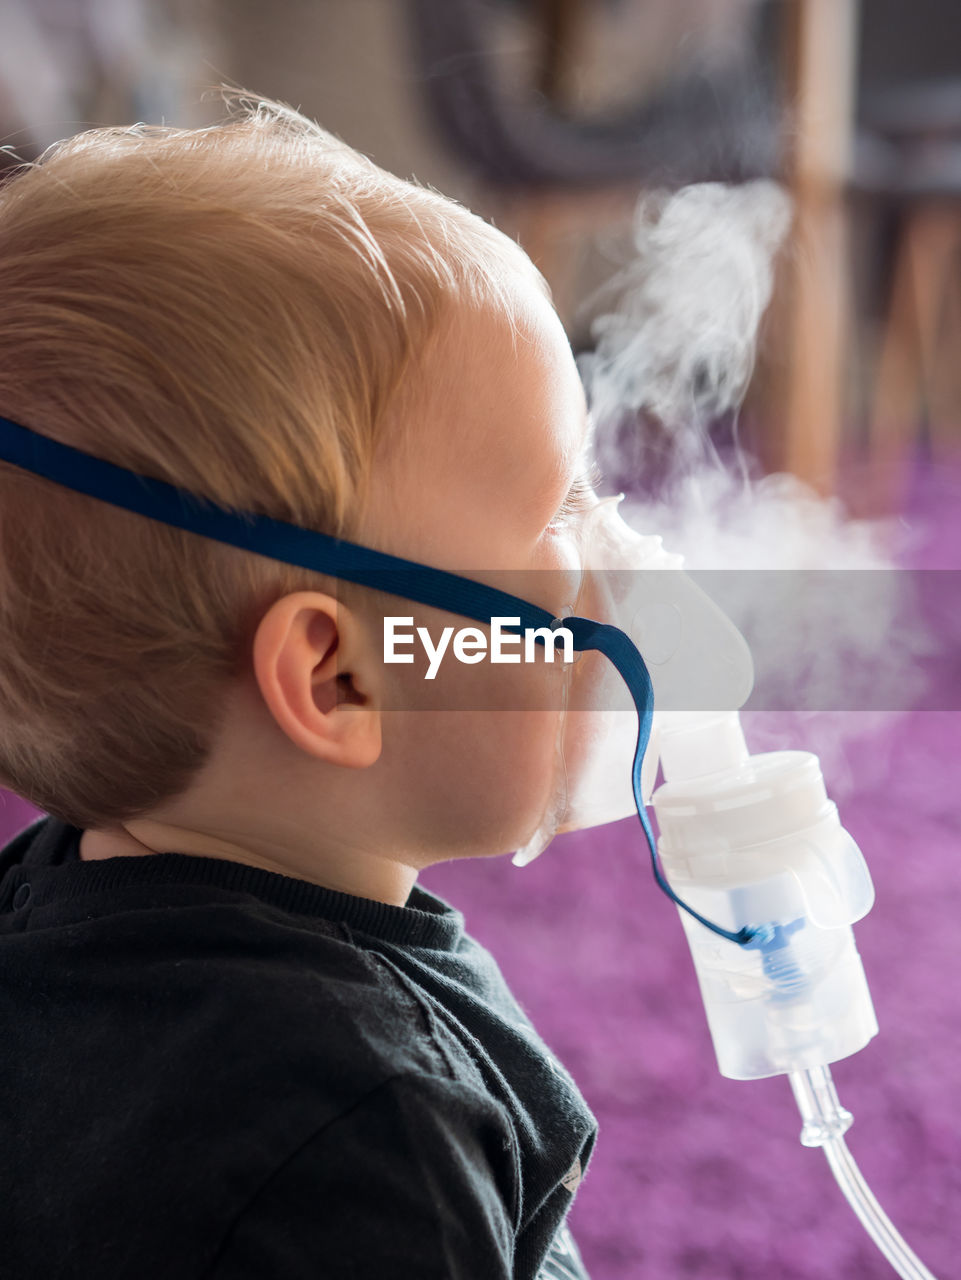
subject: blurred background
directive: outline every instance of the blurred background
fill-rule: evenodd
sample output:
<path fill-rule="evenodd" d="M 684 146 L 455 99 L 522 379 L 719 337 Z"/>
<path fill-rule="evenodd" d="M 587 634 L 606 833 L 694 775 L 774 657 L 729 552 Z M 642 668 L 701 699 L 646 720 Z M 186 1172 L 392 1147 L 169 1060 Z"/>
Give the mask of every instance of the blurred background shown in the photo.
<path fill-rule="evenodd" d="M 845 547 L 849 519 L 876 519 L 886 565 L 931 571 L 926 600 L 941 601 L 961 554 L 961 13 L 955 0 L 516 0 L 0 0 L 0 167 L 34 158 L 54 140 L 93 125 L 145 122 L 202 125 L 223 115 L 213 87 L 225 82 L 293 104 L 391 171 L 440 188 L 517 237 L 546 275 L 575 350 L 589 366 L 620 285 L 644 242 L 637 203 L 693 183 L 777 180 L 791 196 L 792 222 L 773 264 L 773 290 L 746 388 L 698 422 L 700 447 L 755 477 L 790 474 Z M 544 1036 L 570 1067 L 602 1124 L 597 1155 L 574 1208 L 573 1225 L 594 1280 L 686 1276 L 717 1280 L 890 1275 L 842 1202 L 819 1155 L 802 1149 L 786 1082 L 732 1083 L 717 1075 L 689 958 L 673 909 L 655 893 L 635 823 L 560 838 L 535 866 L 518 872 L 505 862 L 437 867 L 425 880 L 464 909 L 470 928 L 490 945 Z M 927 709 L 897 714 L 755 714 L 755 745 L 798 745 L 820 750 L 845 823 L 864 849 L 878 888 L 878 907 L 857 931 L 881 1025 L 881 1037 L 835 1073 L 856 1120 L 850 1144 L 883 1204 L 936 1275 L 956 1273 L 961 1134 L 953 1087 L 961 1051 L 957 851 L 961 817 L 954 774 L 961 747 L 958 702 L 928 698 Z M 640 395 L 611 427 L 617 485 L 664 511 L 664 458 L 679 446 Z M 32 818 L 24 802 L 0 795 L 0 839 Z M 777 547 L 778 519 L 763 534 Z M 796 529 L 797 501 L 782 528 Z"/>

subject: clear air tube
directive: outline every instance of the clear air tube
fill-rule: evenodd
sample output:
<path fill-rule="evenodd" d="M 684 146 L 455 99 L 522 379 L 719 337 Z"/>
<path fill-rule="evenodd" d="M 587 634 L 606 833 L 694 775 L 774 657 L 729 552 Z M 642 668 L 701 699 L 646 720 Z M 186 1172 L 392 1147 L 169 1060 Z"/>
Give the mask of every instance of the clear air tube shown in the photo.
<path fill-rule="evenodd" d="M 830 1071 L 826 1065 L 789 1073 L 789 1078 L 803 1122 L 801 1141 L 805 1146 L 822 1146 L 835 1178 L 846 1199 L 879 1250 L 903 1280 L 934 1280 L 933 1275 L 916 1256 L 891 1223 L 866 1183 L 844 1140 L 844 1134 L 852 1122 L 852 1115 L 839 1105 Z"/>

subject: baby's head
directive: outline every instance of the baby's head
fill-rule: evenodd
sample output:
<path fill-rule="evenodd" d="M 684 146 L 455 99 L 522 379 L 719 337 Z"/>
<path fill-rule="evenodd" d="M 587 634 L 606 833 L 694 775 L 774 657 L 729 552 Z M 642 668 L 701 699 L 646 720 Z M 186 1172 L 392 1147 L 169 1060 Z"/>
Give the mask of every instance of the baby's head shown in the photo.
<path fill-rule="evenodd" d="M 241 510 L 258 512 L 492 582 L 506 571 L 564 569 L 571 563 L 555 516 L 579 467 L 585 409 L 573 361 L 538 274 L 518 247 L 453 202 L 390 176 L 292 111 L 263 105 L 217 128 L 104 130 L 72 139 L 0 189 L 0 414 L 82 450 Z M 528 692 L 549 675 L 500 667 L 497 679 L 514 681 L 498 715 L 484 710 L 487 672 L 460 671 L 478 681 L 475 712 L 417 712 L 422 671 L 383 665 L 381 618 L 368 593 L 129 514 L 0 464 L 0 779 L 39 806 L 82 828 L 124 828 L 149 848 L 177 848 L 177 831 L 190 830 L 184 851 L 229 856 L 236 850 L 311 878 L 307 838 L 363 860 L 388 847 L 411 867 L 458 853 L 503 852 L 523 842 L 543 808 L 553 759 L 555 710 Z M 561 572 L 532 579 L 530 595 L 551 610 L 564 604 Z M 278 857 L 286 843 L 301 850 L 293 861 Z M 395 613 L 430 615 L 399 601 Z"/>

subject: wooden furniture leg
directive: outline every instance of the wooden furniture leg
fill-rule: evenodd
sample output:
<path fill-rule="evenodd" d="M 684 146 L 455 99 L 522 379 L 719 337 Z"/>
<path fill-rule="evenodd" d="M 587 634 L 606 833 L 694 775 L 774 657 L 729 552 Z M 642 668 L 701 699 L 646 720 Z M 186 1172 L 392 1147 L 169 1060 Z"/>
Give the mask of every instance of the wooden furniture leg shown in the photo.
<path fill-rule="evenodd" d="M 790 0 L 786 23 L 787 79 L 793 90 L 795 146 L 788 174 L 795 205 L 795 249 L 785 301 L 784 340 L 788 357 L 779 404 L 772 407 L 782 426 L 779 464 L 824 493 L 833 491 L 836 480 L 845 390 L 845 336 L 848 325 L 848 278 L 843 191 L 849 164 L 855 61 L 856 0 Z"/>
<path fill-rule="evenodd" d="M 928 204 L 909 214 L 896 252 L 889 305 L 881 339 L 870 428 L 871 461 L 877 505 L 890 509 L 898 507 L 906 466 L 923 418 L 927 418 L 934 453 L 941 451 L 961 415 L 961 260 L 961 210 L 949 204 Z"/>

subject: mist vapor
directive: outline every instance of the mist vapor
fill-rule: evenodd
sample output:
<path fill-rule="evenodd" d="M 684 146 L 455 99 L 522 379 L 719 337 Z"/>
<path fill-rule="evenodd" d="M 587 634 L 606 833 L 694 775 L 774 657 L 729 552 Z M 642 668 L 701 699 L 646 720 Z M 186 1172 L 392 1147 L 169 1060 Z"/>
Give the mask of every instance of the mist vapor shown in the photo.
<path fill-rule="evenodd" d="M 634 223 L 635 256 L 599 297 L 610 306 L 591 326 L 596 348 L 578 360 L 597 429 L 597 458 L 602 471 L 630 489 L 624 517 L 640 532 L 662 534 L 666 548 L 681 553 L 689 570 L 733 570 L 722 603 L 745 634 L 759 667 L 778 685 L 778 704 L 804 714 L 806 731 L 815 728 L 813 748 L 836 756 L 840 739 L 874 729 L 885 711 L 850 712 L 853 681 L 887 680 L 908 698 L 924 684 L 918 660 L 930 647 L 912 599 L 910 575 L 893 572 L 891 524 L 849 520 L 840 500 L 822 498 L 791 475 L 764 476 L 736 441 L 725 453 L 712 445 L 710 427 L 726 414 L 735 419 L 753 373 L 759 325 L 772 294 L 775 258 L 791 227 L 791 205 L 785 193 L 772 182 L 737 185 L 705 184 L 642 199 Z M 842 591 L 799 592 L 800 571 L 890 571 L 863 578 L 857 600 Z M 646 462 L 635 433 L 646 431 L 661 441 L 656 484 L 630 472 Z M 784 745 L 784 715 L 772 739 L 770 720 L 760 727 L 763 746 Z M 778 589 L 772 591 L 769 571 L 777 571 Z M 813 727 L 810 706 L 819 707 Z"/>
<path fill-rule="evenodd" d="M 732 187 L 714 183 L 691 186 L 674 195 L 657 194 L 642 199 L 636 210 L 633 235 L 636 255 L 603 292 L 616 305 L 593 322 L 594 352 L 582 360 L 582 370 L 596 417 L 604 419 L 619 411 L 645 409 L 682 436 L 740 404 L 753 371 L 757 331 L 773 287 L 773 260 L 790 224 L 790 202 L 781 187 L 762 180 Z"/>

